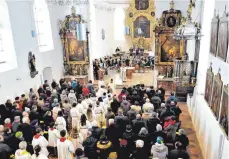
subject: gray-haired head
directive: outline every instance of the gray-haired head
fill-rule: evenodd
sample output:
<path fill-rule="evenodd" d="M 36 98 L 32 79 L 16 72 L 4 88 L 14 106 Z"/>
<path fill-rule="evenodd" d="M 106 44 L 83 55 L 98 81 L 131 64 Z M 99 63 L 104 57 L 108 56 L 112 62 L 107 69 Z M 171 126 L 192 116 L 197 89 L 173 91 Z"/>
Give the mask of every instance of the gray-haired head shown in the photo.
<path fill-rule="evenodd" d="M 159 124 L 157 124 L 156 129 L 158 131 L 162 131 L 162 126 Z"/>
<path fill-rule="evenodd" d="M 148 135 L 148 130 L 144 127 L 143 126 L 139 132 L 139 135 Z"/>
<path fill-rule="evenodd" d="M 137 114 L 136 117 L 136 119 L 141 119 L 141 115 L 139 114 Z"/>
<path fill-rule="evenodd" d="M 166 104 L 165 106 L 165 103 L 161 103 L 161 107 L 164 108 L 165 108 Z"/>
<path fill-rule="evenodd" d="M 21 141 L 19 144 L 19 149 L 24 150 L 26 150 L 27 146 L 27 143 L 25 141 Z"/>
<path fill-rule="evenodd" d="M 185 133 L 184 129 L 179 129 L 179 133 L 183 135 L 185 135 Z"/>

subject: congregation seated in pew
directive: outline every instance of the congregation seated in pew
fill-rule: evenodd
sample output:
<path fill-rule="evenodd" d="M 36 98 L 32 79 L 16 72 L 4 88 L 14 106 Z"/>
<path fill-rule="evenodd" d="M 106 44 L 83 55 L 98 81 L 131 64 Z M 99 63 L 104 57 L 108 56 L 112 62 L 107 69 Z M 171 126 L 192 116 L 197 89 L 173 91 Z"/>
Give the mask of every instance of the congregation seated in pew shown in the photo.
<path fill-rule="evenodd" d="M 51 88 L 47 83 L 40 87 L 38 95 L 31 90 L 30 100 L 24 96 L 18 97 L 13 103 L 9 100 L 4 104 L 1 105 L 0 136 L 0 152 L 4 158 L 2 159 L 7 159 L 14 155 L 16 159 L 39 158 L 55 157 L 61 159 L 81 158 L 90 159 L 117 159 L 146 159 L 150 158 L 169 159 L 181 158 L 186 159 L 190 158 L 186 150 L 189 144 L 189 141 L 182 128 L 182 122 L 178 119 L 182 112 L 177 104 L 176 99 L 173 94 L 165 101 L 161 90 L 165 93 L 162 87 L 155 91 L 153 87 L 147 88 L 142 85 L 130 86 L 127 88 L 123 88 L 119 94 L 112 94 L 107 91 L 107 84 L 102 85 L 103 90 L 102 93 L 95 92 L 91 81 L 87 86 L 83 87 L 77 82 L 77 86 L 72 88 L 74 81 L 71 83 L 61 80 L 59 84 L 53 81 L 52 86 L 56 86 Z M 15 149 L 11 145 L 11 140 L 16 142 Z M 78 88 L 84 89 L 83 91 Z M 85 94 L 85 88 L 87 93 Z"/>

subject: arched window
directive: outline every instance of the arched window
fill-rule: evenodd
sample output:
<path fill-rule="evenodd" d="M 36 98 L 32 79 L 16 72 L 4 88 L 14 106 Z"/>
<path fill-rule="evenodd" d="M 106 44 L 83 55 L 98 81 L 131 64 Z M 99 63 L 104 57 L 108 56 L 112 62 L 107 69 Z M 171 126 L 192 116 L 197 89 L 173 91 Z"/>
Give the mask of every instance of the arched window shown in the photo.
<path fill-rule="evenodd" d="M 11 70 L 17 68 L 17 60 L 16 56 L 14 43 L 12 33 L 11 25 L 9 15 L 8 8 L 7 4 L 5 0 L 1 0 L 0 3 L 0 42 L 0 73 L 3 72 Z"/>
<path fill-rule="evenodd" d="M 123 8 L 116 8 L 114 14 L 114 34 L 115 40 L 125 40 L 125 12 Z"/>
<path fill-rule="evenodd" d="M 48 7 L 45 1 L 46 0 L 35 0 L 34 5 L 34 15 L 36 27 L 36 32 L 38 41 L 39 51 L 42 52 L 49 51 L 54 49 L 52 33 L 50 18 L 49 13 Z"/>

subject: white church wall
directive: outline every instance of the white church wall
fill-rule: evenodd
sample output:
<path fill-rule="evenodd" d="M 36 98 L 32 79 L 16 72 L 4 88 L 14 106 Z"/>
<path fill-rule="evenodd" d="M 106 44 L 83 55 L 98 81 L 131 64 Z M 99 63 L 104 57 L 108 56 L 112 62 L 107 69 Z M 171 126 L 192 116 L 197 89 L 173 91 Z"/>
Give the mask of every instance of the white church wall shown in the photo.
<path fill-rule="evenodd" d="M 203 14 L 203 31 L 204 37 L 202 38 L 200 52 L 199 65 L 198 70 L 197 85 L 195 89 L 195 95 L 190 100 L 193 102 L 187 102 L 193 122 L 202 151 L 204 158 L 213 159 L 220 158 L 220 153 L 222 159 L 229 157 L 228 152 L 228 148 L 229 142 L 221 128 L 218 121 L 216 119 L 207 103 L 204 98 L 204 93 L 206 81 L 206 72 L 212 62 L 212 66 L 215 76 L 218 72 L 220 67 L 221 77 L 224 85 L 229 84 L 229 64 L 224 62 L 218 58 L 209 53 L 210 51 L 210 30 L 209 26 L 211 26 L 211 20 L 213 16 L 214 7 L 221 17 L 224 10 L 226 4 L 227 6 L 229 1 L 223 0 L 210 0 L 206 2 L 204 9 L 208 11 Z"/>
<path fill-rule="evenodd" d="M 92 14 L 96 14 L 94 15 L 95 19 L 95 22 L 93 30 L 95 31 L 94 36 L 95 36 L 92 42 L 95 47 L 92 51 L 91 58 L 94 59 L 98 59 L 98 58 L 110 55 L 113 53 L 111 47 L 114 37 L 113 31 L 113 15 L 114 11 L 107 11 L 106 9 L 102 9 L 99 7 L 97 8 L 95 7 L 94 13 L 90 13 Z M 105 38 L 103 41 L 102 36 L 102 29 L 104 30 L 105 34 Z M 103 4 L 100 6 L 106 7 L 108 6 L 103 5 Z M 96 5 L 98 5 L 97 3 Z"/>
<path fill-rule="evenodd" d="M 31 30 L 35 30 L 35 24 L 33 16 L 33 9 L 31 1 L 9 1 L 8 4 L 9 12 L 11 23 L 13 36 L 17 58 L 18 64 L 18 68 L 7 72 L 0 73 L 0 102 L 4 102 L 8 98 L 12 99 L 16 96 L 28 92 L 29 88 L 37 88 L 41 84 L 41 80 L 42 72 L 45 67 L 52 67 L 53 79 L 59 80 L 63 75 L 63 53 L 62 46 L 59 35 L 59 28 L 58 19 L 63 20 L 67 14 L 71 14 L 71 6 L 49 6 L 53 40 L 54 44 L 54 50 L 46 52 L 39 52 L 38 50 L 37 37 L 32 37 Z M 31 51 L 35 54 L 36 58 L 36 67 L 39 73 L 35 78 L 30 78 L 30 72 L 28 64 L 28 52 Z M 82 15 L 82 18 L 89 21 L 88 6 L 83 4 L 76 7 L 76 12 Z"/>

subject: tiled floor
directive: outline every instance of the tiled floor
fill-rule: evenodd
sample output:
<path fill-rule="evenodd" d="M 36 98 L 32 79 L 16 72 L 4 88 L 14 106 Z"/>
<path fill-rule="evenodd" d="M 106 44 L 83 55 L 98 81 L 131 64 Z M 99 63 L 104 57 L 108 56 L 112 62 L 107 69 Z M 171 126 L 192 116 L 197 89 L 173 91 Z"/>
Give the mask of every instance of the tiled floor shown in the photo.
<path fill-rule="evenodd" d="M 178 104 L 182 111 L 182 113 L 180 117 L 181 122 L 182 120 L 181 127 L 185 130 L 187 137 L 188 135 L 189 141 L 189 145 L 188 149 L 187 149 L 190 155 L 191 159 L 203 159 L 201 150 L 197 139 L 195 130 L 194 130 L 192 122 L 191 117 L 188 111 L 187 104 L 185 103 L 178 103 Z"/>

